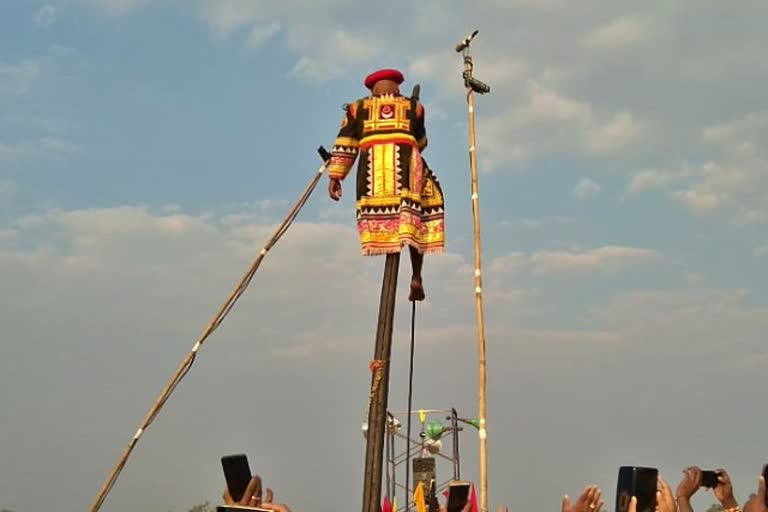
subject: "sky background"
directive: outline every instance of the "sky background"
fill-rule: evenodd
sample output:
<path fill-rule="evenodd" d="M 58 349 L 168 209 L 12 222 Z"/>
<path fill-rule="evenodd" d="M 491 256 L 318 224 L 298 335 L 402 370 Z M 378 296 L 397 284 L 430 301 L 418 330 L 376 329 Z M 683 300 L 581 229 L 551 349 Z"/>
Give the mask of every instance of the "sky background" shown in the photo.
<path fill-rule="evenodd" d="M 767 457 L 765 383 L 768 355 L 768 101 L 765 94 L 768 2 L 756 1 L 497 0 L 364 3 L 345 0 L 63 0 L 50 2 L 3 0 L 0 11 L 0 506 L 17 511 L 86 510 L 147 411 L 208 322 L 316 171 L 318 145 L 332 146 L 345 103 L 364 95 L 363 77 L 379 67 L 398 67 L 406 74 L 405 92 L 420 82 L 431 142 L 425 156 L 443 183 L 447 206 L 447 254 L 425 259 L 426 301 L 418 307 L 414 407 L 457 408 L 462 415 L 475 416 L 477 383 L 467 119 L 457 42 L 477 27 L 475 75 L 493 88 L 476 102 L 488 363 L 489 504 L 517 510 L 558 510 L 563 493 L 575 496 L 589 483 L 601 485 L 611 509 L 619 465 L 654 465 L 676 486 L 685 465 L 730 469 L 741 502 L 747 498 Z M 184 511 L 205 499 L 217 504 L 224 486 L 219 457 L 246 451 L 253 467 L 293 510 L 354 510 L 360 506 L 365 444 L 360 429 L 367 400 L 383 259 L 361 257 L 354 224 L 353 180 L 339 205 L 328 200 L 325 178 L 292 228 L 269 255 L 234 311 L 204 346 L 192 370 L 138 445 L 102 510 Z M 390 406 L 406 408 L 409 319 L 405 259 L 396 310 Z M 476 433 L 462 433 L 463 478 L 478 479 Z M 702 490 L 694 499 L 698 510 L 715 500 Z"/>

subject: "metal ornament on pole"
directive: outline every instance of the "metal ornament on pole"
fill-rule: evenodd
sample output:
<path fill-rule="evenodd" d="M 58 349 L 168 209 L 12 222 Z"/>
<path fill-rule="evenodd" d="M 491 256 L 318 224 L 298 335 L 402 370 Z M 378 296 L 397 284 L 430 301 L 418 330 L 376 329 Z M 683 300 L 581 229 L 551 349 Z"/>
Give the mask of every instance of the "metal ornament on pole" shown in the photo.
<path fill-rule="evenodd" d="M 467 99 L 469 119 L 469 137 L 470 141 L 469 154 L 471 177 L 471 195 L 474 225 L 474 257 L 475 267 L 474 276 L 478 341 L 479 383 L 478 397 L 479 407 L 478 422 L 480 481 L 480 512 L 488 512 L 487 493 L 488 489 L 487 468 L 486 391 L 486 359 L 482 291 L 480 224 L 476 140 L 474 106 L 474 93 L 485 94 L 490 93 L 490 86 L 473 77 L 474 64 L 470 51 L 470 44 L 479 31 L 477 29 L 456 46 L 456 51 L 463 54 L 465 69 L 462 75 L 467 92 Z"/>

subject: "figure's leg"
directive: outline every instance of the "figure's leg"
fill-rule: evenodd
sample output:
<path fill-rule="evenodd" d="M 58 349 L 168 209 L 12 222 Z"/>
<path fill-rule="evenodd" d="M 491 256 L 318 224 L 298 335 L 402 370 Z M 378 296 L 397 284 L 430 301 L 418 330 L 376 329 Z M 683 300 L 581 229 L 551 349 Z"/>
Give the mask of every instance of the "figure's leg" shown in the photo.
<path fill-rule="evenodd" d="M 411 282 L 409 300 L 414 301 L 423 301 L 425 298 L 425 294 L 422 279 L 422 268 L 424 255 L 418 251 L 415 247 L 409 246 L 410 255 L 412 267 L 412 278 Z"/>

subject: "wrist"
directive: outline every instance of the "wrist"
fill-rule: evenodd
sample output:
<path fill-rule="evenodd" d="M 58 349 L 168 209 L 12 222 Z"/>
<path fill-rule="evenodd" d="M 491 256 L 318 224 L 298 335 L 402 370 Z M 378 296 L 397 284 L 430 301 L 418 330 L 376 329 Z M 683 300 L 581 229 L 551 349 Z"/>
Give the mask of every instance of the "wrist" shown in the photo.
<path fill-rule="evenodd" d="M 681 495 L 679 495 L 675 497 L 677 502 L 689 503 L 690 501 L 690 496 Z"/>
<path fill-rule="evenodd" d="M 734 497 L 730 497 L 732 498 L 725 499 L 721 501 L 721 505 L 726 511 L 735 510 L 739 509 L 739 505 L 737 501 L 736 501 Z"/>

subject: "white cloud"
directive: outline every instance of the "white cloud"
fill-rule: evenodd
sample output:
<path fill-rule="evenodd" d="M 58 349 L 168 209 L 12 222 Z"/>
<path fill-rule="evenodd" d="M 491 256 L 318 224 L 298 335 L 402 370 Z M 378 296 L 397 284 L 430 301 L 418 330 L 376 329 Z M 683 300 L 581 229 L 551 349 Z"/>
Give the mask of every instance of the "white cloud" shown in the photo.
<path fill-rule="evenodd" d="M 40 158 L 50 160 L 58 160 L 76 155 L 80 150 L 79 146 L 67 140 L 55 137 L 43 137 L 35 141 L 27 141 L 20 143 L 0 143 L 0 161 L 10 161 L 31 158 Z"/>
<path fill-rule="evenodd" d="M 589 48 L 610 49 L 621 48 L 635 45 L 649 38 L 650 35 L 649 30 L 644 20 L 635 16 L 625 16 L 616 19 L 592 31 L 586 38 L 585 43 Z"/>
<path fill-rule="evenodd" d="M 599 125 L 590 130 L 587 147 L 590 152 L 601 154 L 609 154 L 621 150 L 631 143 L 636 142 L 641 132 L 640 126 L 634 119 L 632 114 L 628 112 L 620 112 L 610 121 L 603 125 Z"/>
<path fill-rule="evenodd" d="M 531 255 L 530 260 L 534 267 L 534 274 L 550 274 L 569 273 L 578 274 L 600 272 L 615 272 L 630 266 L 647 263 L 659 255 L 653 250 L 629 247 L 615 246 L 606 246 L 583 252 L 559 251 L 538 251 Z"/>
<path fill-rule="evenodd" d="M 637 193 L 648 190 L 662 188 L 668 184 L 678 180 L 683 179 L 688 175 L 684 172 L 676 171 L 666 171 L 651 169 L 638 172 L 632 176 L 626 190 L 633 193 Z"/>
<path fill-rule="evenodd" d="M 527 258 L 526 253 L 516 252 L 509 254 L 493 258 L 490 263 L 489 270 L 496 273 L 511 275 L 516 274 L 524 270 L 527 265 Z"/>
<path fill-rule="evenodd" d="M 217 0 L 213 1 L 207 1 L 202 3 L 201 16 L 220 36 L 227 36 L 244 27 L 250 26 L 256 23 L 265 21 L 268 17 L 269 10 L 265 3 L 259 0 Z"/>
<path fill-rule="evenodd" d="M 118 16 L 143 7 L 148 4 L 153 0 L 86 0 L 87 2 L 110 15 Z"/>
<path fill-rule="evenodd" d="M 57 12 L 55 6 L 48 4 L 43 6 L 36 11 L 34 16 L 34 20 L 37 25 L 43 28 L 48 28 L 52 26 L 56 23 L 57 19 Z"/>
<path fill-rule="evenodd" d="M 715 193 L 702 191 L 694 189 L 691 189 L 677 194 L 678 198 L 687 206 L 695 212 L 701 214 L 711 214 L 721 209 L 726 201 L 725 195 Z"/>
<path fill-rule="evenodd" d="M 584 200 L 595 196 L 599 193 L 601 189 L 600 185 L 589 178 L 582 178 L 577 184 L 574 189 L 574 193 L 577 198 Z"/>
<path fill-rule="evenodd" d="M 41 61 L 32 59 L 27 59 L 15 64 L 8 64 L 0 63 L 0 93 L 5 92 L 9 92 L 17 94 L 23 94 L 29 91 L 30 87 L 40 76 L 42 72 L 42 65 Z"/>
<path fill-rule="evenodd" d="M 750 112 L 739 118 L 715 125 L 709 126 L 702 129 L 702 136 L 706 141 L 717 144 L 725 144 L 730 145 L 747 142 L 754 137 L 768 130 L 768 111 L 761 111 L 757 112 Z M 765 143 L 765 139 L 760 139 L 761 143 Z"/>
<path fill-rule="evenodd" d="M 248 36 L 247 45 L 253 49 L 259 48 L 276 35 L 280 31 L 281 27 L 280 23 L 276 21 L 266 25 L 257 25 L 252 28 Z"/>

